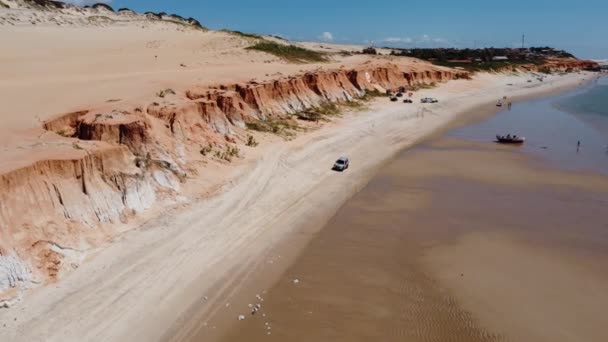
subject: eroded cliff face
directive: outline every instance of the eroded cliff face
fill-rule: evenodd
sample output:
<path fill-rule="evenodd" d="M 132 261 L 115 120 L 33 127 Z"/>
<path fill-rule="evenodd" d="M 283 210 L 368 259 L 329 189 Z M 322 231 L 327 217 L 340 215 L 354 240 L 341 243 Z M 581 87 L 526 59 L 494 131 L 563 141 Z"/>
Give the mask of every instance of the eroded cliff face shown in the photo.
<path fill-rule="evenodd" d="M 201 146 L 211 146 L 221 152 L 244 143 L 246 138 L 246 124 L 264 120 L 292 120 L 289 115 L 331 102 L 351 101 L 365 94 L 366 90 L 376 89 L 382 91 L 415 84 L 448 81 L 461 72 L 425 65 L 425 71 L 407 71 L 394 64 L 369 65 L 350 70 L 318 71 L 261 83 L 252 82 L 240 84 L 197 86 L 177 94 L 169 94 L 151 103 L 128 107 L 93 108 L 62 115 L 43 124 L 45 130 L 73 139 L 76 148 L 80 149 L 78 143 L 97 142 L 94 148 L 87 147 L 69 157 L 38 161 L 26 167 L 0 175 L 0 304 L 8 306 L 20 296 L 21 290 L 37 284 L 53 281 L 64 271 L 77 267 L 88 251 L 110 240 L 118 233 L 117 224 L 128 222 L 129 218 L 148 209 L 160 201 L 173 201 L 180 193 L 181 184 L 197 174 L 197 162 L 214 156 L 201 156 Z"/>

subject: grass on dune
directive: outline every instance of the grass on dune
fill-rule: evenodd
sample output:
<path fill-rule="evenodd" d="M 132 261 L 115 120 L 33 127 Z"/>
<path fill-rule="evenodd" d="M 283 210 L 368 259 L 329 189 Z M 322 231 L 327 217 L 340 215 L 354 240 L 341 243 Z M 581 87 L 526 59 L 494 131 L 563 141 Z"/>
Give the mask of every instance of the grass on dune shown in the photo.
<path fill-rule="evenodd" d="M 260 51 L 269 53 L 290 62 L 297 63 L 320 62 L 328 61 L 326 55 L 322 53 L 293 45 L 285 45 L 267 41 L 261 41 L 247 48 L 247 49 Z"/>
<path fill-rule="evenodd" d="M 225 29 L 220 31 L 225 32 L 242 37 L 242 38 L 261 39 L 262 39 L 262 36 L 255 34 L 247 33 L 239 31 L 227 30 Z"/>

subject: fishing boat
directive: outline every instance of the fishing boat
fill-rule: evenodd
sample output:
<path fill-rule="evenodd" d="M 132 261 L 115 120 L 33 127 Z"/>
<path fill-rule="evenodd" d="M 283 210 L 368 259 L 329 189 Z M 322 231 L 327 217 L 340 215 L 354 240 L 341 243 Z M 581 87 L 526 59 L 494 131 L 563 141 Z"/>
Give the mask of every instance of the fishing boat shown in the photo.
<path fill-rule="evenodd" d="M 503 105 L 504 104 L 500 101 L 496 103 L 497 108 L 498 107 L 502 107 Z"/>
<path fill-rule="evenodd" d="M 496 135 L 496 141 L 497 143 L 506 144 L 523 144 L 525 141 L 525 137 L 519 137 L 515 135 L 511 136 L 511 135 L 502 136 L 500 135 Z"/>

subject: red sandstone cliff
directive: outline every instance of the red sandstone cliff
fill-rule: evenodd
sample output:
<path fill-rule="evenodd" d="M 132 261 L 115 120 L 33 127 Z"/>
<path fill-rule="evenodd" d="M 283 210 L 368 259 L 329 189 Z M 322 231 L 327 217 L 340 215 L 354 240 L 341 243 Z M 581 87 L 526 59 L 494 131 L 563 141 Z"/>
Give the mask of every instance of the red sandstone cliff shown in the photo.
<path fill-rule="evenodd" d="M 99 141 L 102 147 L 87 150 L 72 158 L 40 161 L 28 166 L 0 175 L 0 202 L 11 204 L 0 206 L 0 259 L 10 255 L 10 288 L 25 286 L 35 279 L 41 281 L 54 280 L 61 271 L 77 266 L 85 251 L 113 237 L 117 232 L 113 224 L 127 221 L 129 217 L 146 210 L 161 198 L 172 198 L 180 192 L 180 182 L 185 182 L 189 171 L 196 172 L 193 161 L 201 158 L 200 147 L 211 144 L 221 150 L 244 140 L 246 123 L 269 119 L 286 119 L 288 115 L 331 102 L 352 101 L 372 89 L 383 90 L 418 84 L 447 81 L 464 72 L 423 64 L 416 70 L 405 70 L 394 64 L 376 64 L 370 63 L 351 70 L 334 70 L 313 72 L 260 83 L 254 82 L 240 84 L 196 86 L 180 94 L 169 94 L 151 103 L 125 108 L 89 109 L 63 115 L 43 123 L 46 130 L 81 141 Z M 554 68 L 573 68 L 570 64 L 558 64 Z"/>

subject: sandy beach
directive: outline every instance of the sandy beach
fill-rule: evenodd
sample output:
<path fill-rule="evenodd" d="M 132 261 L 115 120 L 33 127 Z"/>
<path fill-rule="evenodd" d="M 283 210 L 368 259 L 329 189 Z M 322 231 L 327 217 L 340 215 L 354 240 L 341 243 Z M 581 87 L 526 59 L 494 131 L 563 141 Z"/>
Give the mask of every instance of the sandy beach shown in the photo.
<path fill-rule="evenodd" d="M 531 72 L 479 73 L 466 80 L 462 70 L 438 66 L 415 58 L 341 53 L 340 45 L 332 45 L 333 54 L 323 63 L 293 63 L 264 52 L 249 50 L 252 38 L 236 33 L 205 30 L 186 21 L 178 21 L 93 9 L 58 12 L 4 7 L 0 9 L 0 45 L 10 47 L 0 58 L 3 125 L 0 129 L 0 174 L 3 186 L 0 193 L 0 305 L 0 341 L 159 341 L 220 340 L 259 297 L 265 296 L 330 219 L 385 166 L 402 151 L 458 125 L 493 112 L 495 102 L 505 96 L 514 101 L 574 88 L 592 79 L 589 72 L 546 75 L 544 81 L 530 82 Z M 479 326 L 468 318 L 468 311 L 488 310 L 465 292 L 466 284 L 447 280 L 462 297 L 463 308 L 432 292 L 447 317 L 464 317 L 468 328 L 461 336 L 463 341 L 472 336 L 487 338 L 486 331 L 504 331 L 490 318 Z M 549 186 L 565 184 L 582 190 L 605 188 L 605 180 L 540 174 L 518 169 L 521 176 Z M 369 91 L 382 92 L 405 84 L 417 87 L 411 104 L 389 101 L 386 96 L 358 102 Z M 340 112 L 318 122 L 300 122 L 298 112 L 337 102 Z M 251 125 L 296 122 L 297 127 L 283 135 L 251 129 Z M 444 250 L 439 248 L 428 261 L 442 279 L 452 275 L 442 270 Z M 348 154 L 352 166 L 345 174 L 330 171 L 335 158 Z M 443 167 L 412 168 L 412 177 L 439 176 Z M 448 325 L 439 334 L 461 333 L 460 325 Z M 421 287 L 431 286 L 415 272 L 397 280 L 422 279 Z M 582 67 L 578 60 L 570 60 L 559 68 Z M 419 99 L 429 96 L 439 99 L 438 103 L 422 104 Z M 473 240 L 463 240 L 462 244 L 444 248 L 466 249 Z M 462 164 L 456 163 L 459 174 L 470 174 Z M 303 47 L 320 48 L 316 43 L 296 43 Z M 413 207 L 424 206 L 424 200 L 409 202 Z M 393 332 L 397 337 L 408 336 L 399 328 Z M 426 333 L 437 326 L 423 325 Z M 483 172 L 470 177 L 485 179 Z"/>

